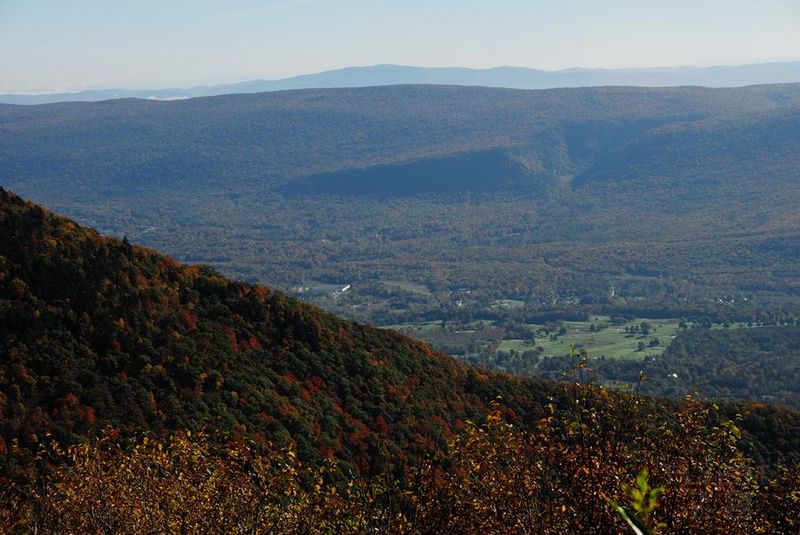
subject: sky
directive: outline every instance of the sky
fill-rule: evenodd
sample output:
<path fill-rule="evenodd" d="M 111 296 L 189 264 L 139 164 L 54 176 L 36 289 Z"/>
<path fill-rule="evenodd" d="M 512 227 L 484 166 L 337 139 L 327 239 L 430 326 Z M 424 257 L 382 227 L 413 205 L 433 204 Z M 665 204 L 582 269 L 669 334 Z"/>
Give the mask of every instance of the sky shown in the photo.
<path fill-rule="evenodd" d="M 800 60 L 800 0 L 268 0 L 0 0 L 0 93 L 70 91 L 91 88 L 158 88 L 229 82 L 259 78 L 274 79 L 354 65 L 393 64 L 435 66 L 488 67 L 510 65 L 553 70 L 574 67 L 608 68 L 756 63 L 766 61 Z"/>

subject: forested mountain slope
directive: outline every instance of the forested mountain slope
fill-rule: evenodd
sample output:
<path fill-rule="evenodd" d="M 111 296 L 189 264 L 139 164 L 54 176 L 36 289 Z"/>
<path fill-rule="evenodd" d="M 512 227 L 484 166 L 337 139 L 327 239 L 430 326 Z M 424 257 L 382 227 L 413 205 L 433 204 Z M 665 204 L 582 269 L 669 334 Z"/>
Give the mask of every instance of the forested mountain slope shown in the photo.
<path fill-rule="evenodd" d="M 204 266 L 183 266 L 154 252 L 101 236 L 2 190 L 0 200 L 0 427 L 5 446 L 12 438 L 32 447 L 47 434 L 66 442 L 95 434 L 108 424 L 128 434 L 146 430 L 158 432 L 181 429 L 208 430 L 227 436 L 253 436 L 293 445 L 305 459 L 331 453 L 362 462 L 376 458 L 379 443 L 387 455 L 398 458 L 441 447 L 463 419 L 478 417 L 500 390 L 514 390 L 519 381 L 484 375 L 401 335 L 345 321 L 267 288 L 229 281 Z"/>
<path fill-rule="evenodd" d="M 99 197 L 178 187 L 191 190 L 239 193 L 257 191 L 314 174 L 380 165 L 404 163 L 492 149 L 508 151 L 528 168 L 532 179 L 568 176 L 614 148 L 659 125 L 745 111 L 764 111 L 800 98 L 800 87 L 793 84 L 735 89 L 673 88 L 592 88 L 537 91 L 431 86 L 407 86 L 330 90 L 311 90 L 204 98 L 172 102 L 129 100 L 35 106 L 0 106 L 0 166 L 4 186 L 28 194 L 56 191 L 73 198 L 78 194 Z"/>
<path fill-rule="evenodd" d="M 729 115 L 698 121 L 675 123 L 654 129 L 607 155 L 604 162 L 593 167 L 576 180 L 577 184 L 595 181 L 666 180 L 672 185 L 697 190 L 708 190 L 712 184 L 722 186 L 719 193 L 731 195 L 739 188 L 747 187 L 742 178 L 748 178 L 753 191 L 768 188 L 771 182 L 798 184 L 800 179 L 800 105 L 790 104 L 771 111 Z M 726 191 L 725 186 L 730 186 L 735 191 Z"/>

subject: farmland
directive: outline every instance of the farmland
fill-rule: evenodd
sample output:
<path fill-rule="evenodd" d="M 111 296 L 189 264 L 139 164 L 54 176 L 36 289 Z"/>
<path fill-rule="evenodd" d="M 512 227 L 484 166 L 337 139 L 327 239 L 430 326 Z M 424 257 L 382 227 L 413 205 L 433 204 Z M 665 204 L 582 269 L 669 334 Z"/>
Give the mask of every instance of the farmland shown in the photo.
<path fill-rule="evenodd" d="M 540 356 L 557 356 L 569 353 L 569 346 L 573 345 L 577 348 L 583 348 L 594 357 L 621 358 L 632 359 L 641 358 L 646 354 L 661 353 L 678 332 L 681 319 L 660 319 L 638 318 L 621 323 L 612 321 L 608 316 L 593 316 L 590 321 L 580 322 L 564 322 L 563 328 L 565 332 L 546 333 L 545 326 L 530 326 L 545 335 L 536 338 L 535 348 L 541 348 Z M 498 351 L 513 351 L 522 352 L 533 348 L 530 341 L 519 339 L 505 339 L 499 344 Z"/>
<path fill-rule="evenodd" d="M 522 359 L 537 362 L 542 358 L 568 355 L 570 346 L 584 349 L 594 358 L 604 358 L 634 360 L 661 354 L 680 331 L 693 325 L 678 318 L 656 319 L 639 317 L 627 318 L 593 315 L 585 321 L 561 321 L 536 324 L 514 323 L 502 321 L 479 320 L 461 323 L 433 321 L 385 326 L 424 340 L 439 349 L 469 362 L 502 369 L 505 361 Z"/>

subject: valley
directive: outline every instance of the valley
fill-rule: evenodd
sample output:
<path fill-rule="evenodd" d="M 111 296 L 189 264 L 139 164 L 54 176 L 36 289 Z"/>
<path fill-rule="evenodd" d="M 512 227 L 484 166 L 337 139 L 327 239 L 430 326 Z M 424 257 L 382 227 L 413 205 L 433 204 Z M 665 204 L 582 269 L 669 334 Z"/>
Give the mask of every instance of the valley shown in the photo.
<path fill-rule="evenodd" d="M 2 184 L 98 230 L 167 253 L 184 262 L 208 265 L 235 279 L 267 284 L 348 319 L 397 328 L 471 364 L 531 376 L 557 377 L 569 343 L 584 347 L 597 362 L 636 363 L 663 353 L 684 330 L 675 325 L 794 326 L 800 317 L 800 178 L 798 174 L 800 85 L 786 84 L 729 89 L 685 88 L 588 88 L 535 91 L 437 86 L 403 86 L 230 95 L 173 102 L 125 100 L 26 107 L 0 105 Z M 639 370 L 599 373 L 611 384 L 631 384 Z M 643 321 L 658 326 L 658 334 L 641 337 L 623 331 Z"/>

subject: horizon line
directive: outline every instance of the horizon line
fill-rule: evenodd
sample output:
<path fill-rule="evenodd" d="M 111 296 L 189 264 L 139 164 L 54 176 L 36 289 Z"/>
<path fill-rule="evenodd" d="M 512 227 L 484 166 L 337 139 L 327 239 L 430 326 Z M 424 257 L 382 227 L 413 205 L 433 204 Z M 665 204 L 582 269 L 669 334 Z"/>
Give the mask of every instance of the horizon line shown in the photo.
<path fill-rule="evenodd" d="M 556 69 L 544 69 L 536 67 L 513 65 L 498 65 L 486 67 L 474 67 L 453 65 L 443 66 L 425 66 L 396 63 L 381 63 L 358 65 L 348 65 L 310 72 L 305 72 L 286 76 L 270 78 L 257 76 L 251 77 L 242 76 L 228 81 L 213 82 L 209 81 L 205 82 L 165 83 L 159 86 L 155 83 L 151 86 L 143 87 L 124 87 L 125 82 L 103 86 L 88 86 L 67 90 L 54 89 L 44 90 L 7 91 L 0 93 L 3 96 L 30 96 L 65 95 L 96 91 L 149 91 L 186 90 L 233 85 L 251 82 L 280 82 L 305 77 L 354 69 L 367 69 L 383 67 L 408 68 L 423 70 L 446 70 L 455 69 L 480 72 L 503 69 L 512 69 L 532 71 L 551 74 L 565 73 L 570 71 L 601 72 L 617 71 L 622 72 L 649 71 L 688 69 L 702 70 L 720 67 L 745 67 L 761 65 L 800 63 L 800 58 L 794 59 L 770 59 L 746 61 L 716 62 L 707 62 L 703 64 L 689 64 L 661 65 L 642 67 L 589 67 L 575 66 Z"/>

